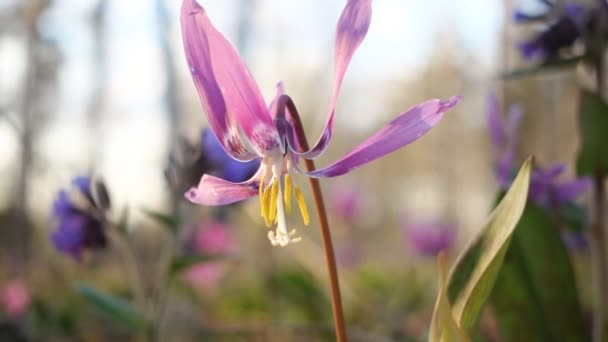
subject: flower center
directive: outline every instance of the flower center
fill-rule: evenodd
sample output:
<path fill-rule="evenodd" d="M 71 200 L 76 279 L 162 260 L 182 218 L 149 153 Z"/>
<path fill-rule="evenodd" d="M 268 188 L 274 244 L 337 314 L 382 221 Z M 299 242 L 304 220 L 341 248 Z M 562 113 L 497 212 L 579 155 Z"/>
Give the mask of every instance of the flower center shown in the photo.
<path fill-rule="evenodd" d="M 296 229 L 288 230 L 285 214 L 291 212 L 292 197 L 295 197 L 298 204 L 301 216 L 305 225 L 309 225 L 309 216 L 304 197 L 300 189 L 293 181 L 291 175 L 295 171 L 291 166 L 291 157 L 289 153 L 284 157 L 281 155 L 269 158 L 269 162 L 264 161 L 263 172 L 259 187 L 259 194 L 261 206 L 261 215 L 264 219 L 268 228 L 276 223 L 276 230 L 268 232 L 268 237 L 272 245 L 284 247 L 290 243 L 294 243 L 300 241 L 300 237 L 296 236 Z"/>

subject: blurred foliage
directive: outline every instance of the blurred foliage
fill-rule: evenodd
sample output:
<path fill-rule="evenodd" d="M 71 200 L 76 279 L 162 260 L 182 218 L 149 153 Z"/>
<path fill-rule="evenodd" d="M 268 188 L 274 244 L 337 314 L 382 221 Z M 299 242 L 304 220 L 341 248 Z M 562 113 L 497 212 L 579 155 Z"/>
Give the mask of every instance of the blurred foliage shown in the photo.
<path fill-rule="evenodd" d="M 529 202 L 515 231 L 501 271 L 498 276 L 492 296 L 492 300 L 503 337 L 509 341 L 589 341 L 581 309 L 573 270 L 567 251 L 562 241 L 559 227 L 546 211 L 536 206 Z"/>
<path fill-rule="evenodd" d="M 91 304 L 117 323 L 125 326 L 134 331 L 144 330 L 148 327 L 149 323 L 143 314 L 139 310 L 126 300 L 115 296 L 111 294 L 86 284 L 82 284 L 77 287 L 77 292 Z"/>
<path fill-rule="evenodd" d="M 608 104 L 599 96 L 591 91 L 581 90 L 580 96 L 579 113 L 579 128 L 582 141 L 577 162 L 577 171 L 579 175 L 594 175 L 599 172 L 606 174 L 608 170 L 608 130 Z"/>
<path fill-rule="evenodd" d="M 469 339 L 465 335 L 474 331 L 487 301 L 493 288 L 500 270 L 514 230 L 523 212 L 527 199 L 533 161 L 530 157 L 522 166 L 511 186 L 501 201 L 490 215 L 486 224 L 459 255 L 451 269 L 449 278 L 446 283 L 444 274 L 440 274 L 440 288 L 431 324 L 429 340 L 433 342 L 448 341 L 465 341 Z M 445 262 L 440 255 L 439 260 L 440 272 L 445 273 Z"/>
<path fill-rule="evenodd" d="M 540 64 L 536 66 L 528 67 L 520 69 L 512 70 L 506 72 L 501 75 L 501 78 L 508 79 L 514 79 L 522 77 L 531 76 L 543 73 L 548 73 L 576 67 L 579 63 L 584 62 L 589 58 L 583 55 L 582 56 L 578 56 L 556 60 L 550 60 Z"/>
<path fill-rule="evenodd" d="M 511 186 L 504 197 L 489 217 L 488 221 L 472 241 L 461 253 L 451 270 L 448 282 L 448 296 L 454 308 L 454 313 L 461 329 L 470 330 L 476 326 L 482 310 L 490 294 L 499 272 L 511 239 L 512 234 L 523 212 L 527 200 L 530 177 L 533 161 L 529 158 L 522 166 Z"/>

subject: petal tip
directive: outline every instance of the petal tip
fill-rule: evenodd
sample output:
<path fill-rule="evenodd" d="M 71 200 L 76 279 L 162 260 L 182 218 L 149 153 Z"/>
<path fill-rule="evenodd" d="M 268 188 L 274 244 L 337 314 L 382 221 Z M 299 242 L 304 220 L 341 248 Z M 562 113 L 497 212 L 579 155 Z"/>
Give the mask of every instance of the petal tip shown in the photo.
<path fill-rule="evenodd" d="M 190 14 L 194 14 L 204 9 L 202 7 L 196 0 L 184 0 L 182 4 L 182 12 Z"/>
<path fill-rule="evenodd" d="M 442 112 L 446 111 L 452 108 L 456 105 L 463 99 L 463 95 L 456 95 L 451 97 L 447 100 L 441 102 L 439 111 Z"/>
<path fill-rule="evenodd" d="M 198 193 L 196 188 L 191 188 L 191 189 L 187 191 L 184 195 L 184 197 L 188 200 L 193 203 L 197 203 L 196 199 L 198 198 Z"/>

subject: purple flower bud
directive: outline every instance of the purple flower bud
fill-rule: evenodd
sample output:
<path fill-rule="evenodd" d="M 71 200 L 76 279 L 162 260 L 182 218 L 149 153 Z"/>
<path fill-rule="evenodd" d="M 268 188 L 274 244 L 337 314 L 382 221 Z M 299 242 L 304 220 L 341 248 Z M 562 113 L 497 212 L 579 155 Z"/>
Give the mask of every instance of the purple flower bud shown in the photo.
<path fill-rule="evenodd" d="M 54 232 L 51 235 L 51 239 L 56 249 L 77 259 L 81 258 L 83 251 L 87 249 L 102 248 L 107 245 L 107 239 L 104 231 L 106 226 L 105 209 L 97 207 L 93 200 L 91 193 L 91 178 L 86 176 L 81 176 L 75 178 L 72 182 L 73 188 L 66 190 L 60 190 L 53 205 L 52 218 L 56 227 Z"/>

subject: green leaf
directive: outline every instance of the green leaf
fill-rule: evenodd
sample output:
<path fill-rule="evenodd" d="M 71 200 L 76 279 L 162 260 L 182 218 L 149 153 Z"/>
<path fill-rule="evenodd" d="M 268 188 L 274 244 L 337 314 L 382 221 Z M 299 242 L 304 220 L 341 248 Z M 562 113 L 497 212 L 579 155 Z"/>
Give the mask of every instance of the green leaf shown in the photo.
<path fill-rule="evenodd" d="M 159 212 L 152 210 L 146 209 L 142 209 L 143 213 L 166 228 L 173 233 L 177 231 L 179 226 L 179 221 L 178 217 L 168 214 Z"/>
<path fill-rule="evenodd" d="M 460 328 L 470 333 L 475 326 L 494 285 L 499 272 L 513 232 L 524 210 L 527 199 L 532 164 L 532 160 L 530 157 L 523 165 L 510 188 L 502 200 L 490 215 L 487 222 L 477 235 L 458 257 L 451 270 L 448 282 L 448 297 L 452 304 L 454 316 Z"/>
<path fill-rule="evenodd" d="M 586 59 L 588 56 L 582 55 L 553 61 L 549 61 L 542 64 L 531 67 L 525 68 L 509 71 L 499 76 L 504 79 L 513 79 L 521 77 L 530 76 L 545 72 L 548 72 L 563 69 L 574 67 L 580 62 Z"/>
<path fill-rule="evenodd" d="M 180 273 L 186 269 L 199 263 L 204 262 L 212 261 L 217 259 L 217 257 L 208 255 L 192 255 L 190 256 L 180 257 L 173 260 L 171 264 L 169 272 L 172 277 Z"/>
<path fill-rule="evenodd" d="M 589 220 L 589 216 L 586 208 L 578 203 L 572 202 L 568 202 L 560 204 L 559 210 L 560 218 L 563 222 L 564 227 L 570 231 L 580 233 L 590 224 Z"/>
<path fill-rule="evenodd" d="M 143 313 L 131 305 L 128 301 L 91 286 L 84 284 L 77 285 L 77 292 L 90 303 L 110 318 L 117 322 L 134 331 L 140 331 L 148 327 L 148 322 Z"/>
<path fill-rule="evenodd" d="M 577 173 L 580 175 L 593 175 L 599 172 L 608 172 L 608 133 L 608 105 L 599 95 L 583 89 L 580 96 L 579 113 L 579 131 L 581 139 L 581 147 L 579 151 L 577 163 Z"/>
<path fill-rule="evenodd" d="M 434 309 L 430 327 L 428 341 L 431 342 L 467 342 L 471 340 L 456 322 L 453 314 L 451 305 L 447 296 L 446 267 L 445 254 L 441 253 L 438 257 L 437 260 L 439 272 L 439 290 Z"/>
<path fill-rule="evenodd" d="M 491 299 L 501 331 L 501 336 L 507 341 L 589 341 L 582 313 L 577 292 L 574 272 L 567 252 L 562 241 L 559 228 L 544 210 L 529 202 L 514 234 L 501 271 L 498 277 Z"/>

